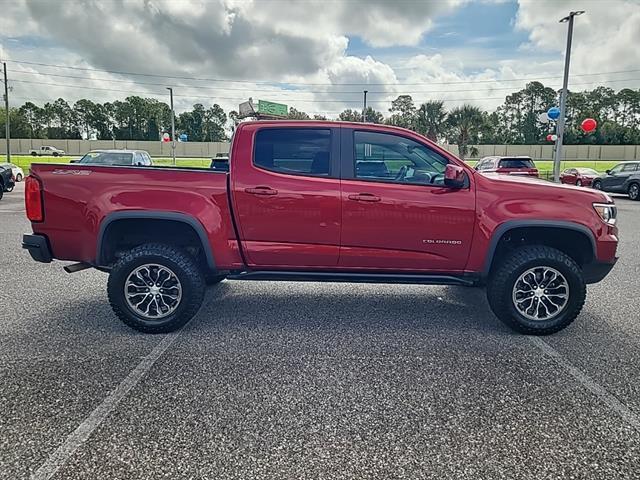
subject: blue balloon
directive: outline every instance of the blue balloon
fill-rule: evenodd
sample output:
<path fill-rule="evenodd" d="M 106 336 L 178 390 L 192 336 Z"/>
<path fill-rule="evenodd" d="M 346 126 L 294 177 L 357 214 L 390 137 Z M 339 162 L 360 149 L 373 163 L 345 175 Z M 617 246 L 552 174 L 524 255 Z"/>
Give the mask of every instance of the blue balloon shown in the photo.
<path fill-rule="evenodd" d="M 560 109 L 557 107 L 551 107 L 547 112 L 548 117 L 554 120 L 558 119 L 560 115 Z"/>

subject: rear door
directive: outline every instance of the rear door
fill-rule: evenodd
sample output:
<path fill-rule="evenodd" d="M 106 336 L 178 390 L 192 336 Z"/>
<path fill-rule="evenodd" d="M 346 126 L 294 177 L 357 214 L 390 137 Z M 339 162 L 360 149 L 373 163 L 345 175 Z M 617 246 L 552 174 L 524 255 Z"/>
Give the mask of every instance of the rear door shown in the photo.
<path fill-rule="evenodd" d="M 230 167 L 233 184 L 234 206 L 246 260 L 249 266 L 267 268 L 335 268 L 338 261 L 341 223 L 340 202 L 339 127 L 317 126 L 281 126 L 252 124 L 243 127 Z"/>
<path fill-rule="evenodd" d="M 339 265 L 344 268 L 401 271 L 459 271 L 464 269 L 469 252 L 475 217 L 475 195 L 471 177 L 469 188 L 457 189 L 445 187 L 443 173 L 448 160 L 445 154 L 422 142 L 418 136 L 342 127 L 342 235 Z"/>

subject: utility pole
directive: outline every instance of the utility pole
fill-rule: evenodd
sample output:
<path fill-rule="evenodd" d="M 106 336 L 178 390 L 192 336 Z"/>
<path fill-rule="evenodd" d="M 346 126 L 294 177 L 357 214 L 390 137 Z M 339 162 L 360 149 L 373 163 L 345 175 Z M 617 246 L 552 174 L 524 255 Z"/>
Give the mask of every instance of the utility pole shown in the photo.
<path fill-rule="evenodd" d="M 366 123 L 367 121 L 367 95 L 368 91 L 364 89 L 363 94 L 364 92 L 363 109 L 363 122 Z"/>
<path fill-rule="evenodd" d="M 3 62 L 4 89 L 5 112 L 6 114 L 6 162 L 11 163 L 10 140 L 10 118 L 9 105 L 8 88 L 7 71 L 7 67 L 6 62 Z"/>
<path fill-rule="evenodd" d="M 568 91 L 568 83 L 570 59 L 571 48 L 573 31 L 574 17 L 586 13 L 583 11 L 571 11 L 569 15 L 561 19 L 559 23 L 564 23 L 568 22 L 568 31 L 565 58 L 563 85 L 560 98 L 560 115 L 557 122 L 557 128 L 556 133 L 557 137 L 555 146 L 554 169 L 554 181 L 559 183 L 560 170 L 562 155 L 563 138 L 565 122 L 566 106 Z"/>
<path fill-rule="evenodd" d="M 172 151 L 172 156 L 173 164 L 175 167 L 176 163 L 175 150 L 176 146 L 175 137 L 175 117 L 173 99 L 173 91 L 172 87 L 167 87 L 170 93 L 170 97 L 171 119 L 171 129 Z"/>

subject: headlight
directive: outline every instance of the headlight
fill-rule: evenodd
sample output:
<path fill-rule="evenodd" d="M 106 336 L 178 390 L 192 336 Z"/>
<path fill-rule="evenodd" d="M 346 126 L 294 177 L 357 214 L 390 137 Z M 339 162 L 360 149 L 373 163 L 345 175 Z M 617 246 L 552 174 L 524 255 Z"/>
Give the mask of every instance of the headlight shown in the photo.
<path fill-rule="evenodd" d="M 614 204 L 610 204 L 594 203 L 593 206 L 595 210 L 604 222 L 610 225 L 615 225 L 616 221 L 617 213 L 617 209 Z"/>

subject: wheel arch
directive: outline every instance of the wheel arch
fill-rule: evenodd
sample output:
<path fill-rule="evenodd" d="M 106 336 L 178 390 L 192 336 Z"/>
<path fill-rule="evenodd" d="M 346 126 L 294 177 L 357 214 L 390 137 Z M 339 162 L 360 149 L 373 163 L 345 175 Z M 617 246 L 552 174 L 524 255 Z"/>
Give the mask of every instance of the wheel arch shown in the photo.
<path fill-rule="evenodd" d="M 499 225 L 494 231 L 490 241 L 482 273 L 482 277 L 486 279 L 494 266 L 496 259 L 500 258 L 501 252 L 501 242 L 511 234 L 518 233 L 533 232 L 533 237 L 540 241 L 539 235 L 553 231 L 560 232 L 570 232 L 574 239 L 580 239 L 581 243 L 571 248 L 564 249 L 558 237 L 536 242 L 545 245 L 554 247 L 566 253 L 578 262 L 582 266 L 596 259 L 596 240 L 590 229 L 584 225 L 568 221 L 544 220 L 510 220 Z"/>
<path fill-rule="evenodd" d="M 101 223 L 98 232 L 96 250 L 96 263 L 98 266 L 105 265 L 108 259 L 107 250 L 107 242 L 104 241 L 108 236 L 110 229 L 122 222 L 133 220 L 140 221 L 168 222 L 180 224 L 191 229 L 197 238 L 208 267 L 211 271 L 217 271 L 215 261 L 209 240 L 203 225 L 195 218 L 187 214 L 177 212 L 155 211 L 128 211 L 114 212 L 106 216 Z"/>

